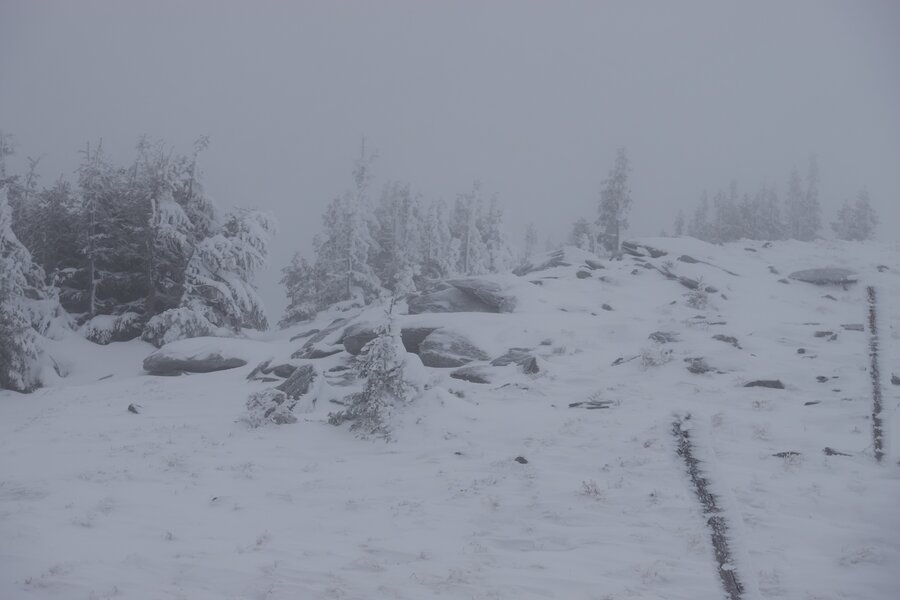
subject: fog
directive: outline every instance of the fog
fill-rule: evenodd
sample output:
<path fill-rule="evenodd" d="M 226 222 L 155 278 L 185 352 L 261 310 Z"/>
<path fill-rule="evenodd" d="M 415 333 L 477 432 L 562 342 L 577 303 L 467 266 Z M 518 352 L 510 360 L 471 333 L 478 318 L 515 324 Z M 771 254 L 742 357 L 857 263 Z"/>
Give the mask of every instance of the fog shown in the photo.
<path fill-rule="evenodd" d="M 714 191 L 735 179 L 743 192 L 774 182 L 783 192 L 791 167 L 804 169 L 812 152 L 818 157 L 825 222 L 829 223 L 838 204 L 866 186 L 881 217 L 879 238 L 900 239 L 900 5 L 895 2 L 439 2 L 122 2 L 3 0 L 0 4 L 0 128 L 16 136 L 19 167 L 27 156 L 41 156 L 42 183 L 74 170 L 85 142 L 101 138 L 109 156 L 129 162 L 138 136 L 145 133 L 187 153 L 196 137 L 210 135 L 211 146 L 200 158 L 207 192 L 219 203 L 261 207 L 277 215 L 280 231 L 261 290 L 275 317 L 283 304 L 277 273 L 296 249 L 309 253 L 325 203 L 350 185 L 350 170 L 363 135 L 378 152 L 377 180 L 402 179 L 427 198 L 452 199 L 477 180 L 504 202 L 510 236 L 518 242 L 527 223 L 534 221 L 542 235 L 560 239 L 578 216 L 594 217 L 600 186 L 620 146 L 627 146 L 633 165 L 631 235 L 654 235 L 671 224 L 679 208 L 690 209 L 705 188 Z"/>

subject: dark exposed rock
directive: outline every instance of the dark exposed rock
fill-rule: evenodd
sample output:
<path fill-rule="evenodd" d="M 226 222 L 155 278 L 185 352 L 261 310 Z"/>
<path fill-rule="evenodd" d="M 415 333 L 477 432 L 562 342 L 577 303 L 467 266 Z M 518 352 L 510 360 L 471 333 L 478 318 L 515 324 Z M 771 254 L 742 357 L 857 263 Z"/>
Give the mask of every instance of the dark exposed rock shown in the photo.
<path fill-rule="evenodd" d="M 524 361 L 521 365 L 522 369 L 525 374 L 535 374 L 539 372 L 540 368 L 536 357 L 532 356 Z"/>
<path fill-rule="evenodd" d="M 834 334 L 834 331 L 823 330 L 821 331 L 817 331 L 814 333 L 814 337 L 819 338 L 825 337 L 829 337 Z"/>
<path fill-rule="evenodd" d="M 879 272 L 885 272 L 889 270 L 889 267 L 885 265 L 877 265 L 877 267 L 876 267 Z"/>
<path fill-rule="evenodd" d="M 696 357 L 694 358 L 686 358 L 685 360 L 688 364 L 687 370 L 691 373 L 696 374 L 703 374 L 715 370 L 707 364 L 704 358 L 700 357 Z"/>
<path fill-rule="evenodd" d="M 788 284 L 790 283 L 788 279 L 782 278 L 783 279 L 779 279 L 778 282 L 784 284 Z"/>
<path fill-rule="evenodd" d="M 567 406 L 570 408 L 577 408 L 582 407 L 589 410 L 605 409 L 609 408 L 613 405 L 613 401 L 601 401 L 591 400 L 589 401 L 583 401 L 571 403 Z"/>
<path fill-rule="evenodd" d="M 696 264 L 702 262 L 688 255 L 680 255 L 677 260 L 688 264 Z"/>
<path fill-rule="evenodd" d="M 129 404 L 127 408 L 128 412 L 130 412 L 134 414 L 140 414 L 140 405 L 139 405 L 132 403 L 130 404 Z"/>
<path fill-rule="evenodd" d="M 302 349 L 292 354 L 291 358 L 304 359 L 320 359 L 335 355 L 343 351 L 343 347 L 332 347 L 328 348 L 314 347 L 309 349 Z"/>
<path fill-rule="evenodd" d="M 507 366 L 511 364 L 521 364 L 526 360 L 531 357 L 531 349 L 527 348 L 510 348 L 506 353 L 492 360 L 490 364 L 493 366 Z"/>
<path fill-rule="evenodd" d="M 576 272 L 576 277 L 579 279 L 586 279 L 591 277 L 591 273 L 588 271 L 580 270 Z"/>
<path fill-rule="evenodd" d="M 741 347 L 736 337 L 720 334 L 712 335 L 712 339 L 726 343 L 730 344 L 736 348 L 741 349 Z"/>
<path fill-rule="evenodd" d="M 892 374 L 891 379 L 891 383 L 894 385 L 900 385 L 900 376 L 896 375 L 897 374 Z"/>
<path fill-rule="evenodd" d="M 650 340 L 661 344 L 679 342 L 680 340 L 680 335 L 676 332 L 671 332 L 658 331 L 651 333 L 648 337 Z"/>
<path fill-rule="evenodd" d="M 841 326 L 844 330 L 851 331 L 864 331 L 865 329 L 863 324 L 842 324 Z"/>
<path fill-rule="evenodd" d="M 470 366 L 457 369 L 450 373 L 450 377 L 453 378 L 477 384 L 487 384 L 491 383 L 491 372 L 489 368 L 481 366 Z"/>
<path fill-rule="evenodd" d="M 745 384 L 744 387 L 761 387 L 773 389 L 784 389 L 784 384 L 779 380 L 755 380 Z"/>
<path fill-rule="evenodd" d="M 409 314 L 458 312 L 487 312 L 491 313 L 512 312 L 517 304 L 514 296 L 507 294 L 499 284 L 485 279 L 468 278 L 443 281 L 438 284 L 431 290 L 410 297 L 407 301 Z"/>
<path fill-rule="evenodd" d="M 289 341 L 295 341 L 299 339 L 307 338 L 320 332 L 320 330 L 315 328 L 297 334 L 291 337 Z"/>
<path fill-rule="evenodd" d="M 789 275 L 790 279 L 817 285 L 835 285 L 846 286 L 857 282 L 858 278 L 854 272 L 850 270 L 841 268 L 828 267 L 797 271 Z"/>
<path fill-rule="evenodd" d="M 259 379 L 261 375 L 267 373 L 266 368 L 267 370 L 272 360 L 271 358 L 258 364 L 247 376 L 247 380 Z"/>
<path fill-rule="evenodd" d="M 437 329 L 426 337 L 419 346 L 419 355 L 424 365 L 429 367 L 446 368 L 459 367 L 474 361 L 489 360 L 489 356 L 464 336 L 446 329 Z"/>
<path fill-rule="evenodd" d="M 668 255 L 668 252 L 650 246 L 645 244 L 640 244 L 635 242 L 625 241 L 621 245 L 622 252 L 634 256 L 645 256 L 649 255 L 652 258 L 657 258 Z"/>
<path fill-rule="evenodd" d="M 774 453 L 772 456 L 780 458 L 786 458 L 798 456 L 801 456 L 801 453 L 794 451 L 784 451 L 782 452 Z"/>
<path fill-rule="evenodd" d="M 348 319 L 344 318 L 338 318 L 333 321 L 324 329 L 316 333 L 312 337 L 307 340 L 301 348 L 292 354 L 291 358 L 314 359 L 323 358 L 337 353 L 343 350 L 343 348 L 336 348 L 332 345 L 320 345 L 326 338 L 337 331 L 347 323 Z"/>
<path fill-rule="evenodd" d="M 288 398 L 297 399 L 309 392 L 311 386 L 317 376 L 316 368 L 313 365 L 307 364 L 299 367 L 293 372 L 291 376 L 275 388 L 285 394 Z"/>
<path fill-rule="evenodd" d="M 747 247 L 743 250 L 750 252 L 757 252 L 757 250 L 753 248 Z"/>
<path fill-rule="evenodd" d="M 192 356 L 178 355 L 169 355 L 164 347 L 144 359 L 143 364 L 144 370 L 153 375 L 170 375 L 182 372 L 195 373 L 205 373 L 236 368 L 246 365 L 246 361 L 240 358 L 224 355 L 218 352 L 206 352 L 198 353 Z"/>
<path fill-rule="evenodd" d="M 775 267 L 771 266 L 768 267 L 770 273 L 772 274 L 779 275 L 780 273 Z"/>
<path fill-rule="evenodd" d="M 832 301 L 837 301 L 837 298 L 829 294 L 828 294 L 821 296 L 825 299 L 828 299 Z"/>
<path fill-rule="evenodd" d="M 437 328 L 417 327 L 411 327 L 401 329 L 401 340 L 407 352 L 418 354 L 420 345 L 423 340 Z"/>
<path fill-rule="evenodd" d="M 521 464 L 527 464 L 528 462 L 528 460 L 521 456 L 517 456 L 514 460 L 518 463 Z"/>
<path fill-rule="evenodd" d="M 614 309 L 608 304 L 605 303 L 601 305 L 601 309 L 607 311 L 611 311 Z"/>
<path fill-rule="evenodd" d="M 273 366 L 267 373 L 271 373 L 279 377 L 284 378 L 289 378 L 297 368 L 298 366 L 286 363 Z"/>
<path fill-rule="evenodd" d="M 825 447 L 823 450 L 823 453 L 828 456 L 851 456 L 851 454 L 835 450 L 829 447 Z"/>
<path fill-rule="evenodd" d="M 809 406 L 816 405 L 821 403 L 822 402 L 817 400 L 815 401 L 810 401 L 804 402 L 804 406 Z"/>
<path fill-rule="evenodd" d="M 806 354 L 806 349 L 801 347 L 797 349 L 797 354 Z"/>
<path fill-rule="evenodd" d="M 817 382 L 822 383 L 828 382 L 829 378 L 825 376 L 820 375 L 816 377 Z"/>
<path fill-rule="evenodd" d="M 364 346 L 376 337 L 374 329 L 368 324 L 355 323 L 348 326 L 345 330 L 341 340 L 345 350 L 350 354 L 355 356 L 359 354 Z"/>

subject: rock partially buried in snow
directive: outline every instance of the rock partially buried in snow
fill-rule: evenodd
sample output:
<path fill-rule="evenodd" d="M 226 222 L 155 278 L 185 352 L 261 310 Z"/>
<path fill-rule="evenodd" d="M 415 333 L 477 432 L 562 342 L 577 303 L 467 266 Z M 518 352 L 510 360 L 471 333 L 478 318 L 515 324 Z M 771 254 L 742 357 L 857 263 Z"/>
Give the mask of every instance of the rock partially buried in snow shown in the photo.
<path fill-rule="evenodd" d="M 491 383 L 492 370 L 488 367 L 480 366 L 468 366 L 457 369 L 450 374 L 451 378 L 467 381 L 471 383 L 482 384 L 487 384 Z"/>
<path fill-rule="evenodd" d="M 858 282 L 858 278 L 853 271 L 847 269 L 828 267 L 830 268 L 820 268 L 797 271 L 789 275 L 790 279 L 817 285 L 839 285 L 844 286 Z"/>
<path fill-rule="evenodd" d="M 511 348 L 504 354 L 492 360 L 490 364 L 493 366 L 507 366 L 511 364 L 516 364 L 521 365 L 527 360 L 532 357 L 530 348 L 517 348 Z"/>
<path fill-rule="evenodd" d="M 274 388 L 286 394 L 288 398 L 297 399 L 308 393 L 317 376 L 316 368 L 313 365 L 307 364 L 301 366 L 294 370 L 290 377 Z"/>
<path fill-rule="evenodd" d="M 346 328 L 341 340 L 346 351 L 353 356 L 359 355 L 365 345 L 376 337 L 375 331 L 370 325 L 366 324 L 354 323 Z"/>
<path fill-rule="evenodd" d="M 146 357 L 143 362 L 143 369 L 153 375 L 175 375 L 183 372 L 194 373 L 205 373 L 236 368 L 247 364 L 247 360 L 241 357 L 241 344 L 246 344 L 246 340 L 238 340 L 223 338 L 191 338 L 170 343 Z"/>
<path fill-rule="evenodd" d="M 460 367 L 474 361 L 489 360 L 489 356 L 463 335 L 446 329 L 437 329 L 426 337 L 419 346 L 419 356 L 423 364 L 428 367 L 447 368 Z"/>
<path fill-rule="evenodd" d="M 745 384 L 744 387 L 761 387 L 773 389 L 784 389 L 785 387 L 783 383 L 779 380 L 755 380 Z"/>
<path fill-rule="evenodd" d="M 429 291 L 410 297 L 407 302 L 409 314 L 463 312 L 486 312 L 493 313 L 512 312 L 516 304 L 515 297 L 504 292 L 504 288 L 495 282 L 484 279 L 474 278 L 441 281 L 436 287 Z"/>

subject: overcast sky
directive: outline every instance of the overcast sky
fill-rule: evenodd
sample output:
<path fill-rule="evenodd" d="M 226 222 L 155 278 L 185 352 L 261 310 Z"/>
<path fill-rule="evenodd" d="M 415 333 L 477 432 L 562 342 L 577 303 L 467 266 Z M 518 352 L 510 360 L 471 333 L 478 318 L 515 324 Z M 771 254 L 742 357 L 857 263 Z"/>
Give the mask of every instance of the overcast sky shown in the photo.
<path fill-rule="evenodd" d="M 595 215 L 599 188 L 619 146 L 627 146 L 634 167 L 631 235 L 654 235 L 671 224 L 678 208 L 691 208 L 703 190 L 724 187 L 735 177 L 741 189 L 753 191 L 766 181 L 783 190 L 791 167 L 805 169 L 810 153 L 817 153 L 827 221 L 838 203 L 866 185 L 882 218 L 881 238 L 900 240 L 900 2 L 894 0 L 707 2 L 423 1 L 297 2 L 0 0 L 0 129 L 15 135 L 20 157 L 43 155 L 44 182 L 73 171 L 85 141 L 101 138 L 109 155 L 129 162 L 138 136 L 144 132 L 187 153 L 194 138 L 208 134 L 212 143 L 201 159 L 206 189 L 220 204 L 260 207 L 276 213 L 280 227 L 271 270 L 260 283 L 275 317 L 284 303 L 274 281 L 295 248 L 308 253 L 325 204 L 350 184 L 350 170 L 362 136 L 380 153 L 376 168 L 379 180 L 404 179 L 427 198 L 452 199 L 477 179 L 506 206 L 509 233 L 518 242 L 528 221 L 559 240 L 576 217 Z"/>

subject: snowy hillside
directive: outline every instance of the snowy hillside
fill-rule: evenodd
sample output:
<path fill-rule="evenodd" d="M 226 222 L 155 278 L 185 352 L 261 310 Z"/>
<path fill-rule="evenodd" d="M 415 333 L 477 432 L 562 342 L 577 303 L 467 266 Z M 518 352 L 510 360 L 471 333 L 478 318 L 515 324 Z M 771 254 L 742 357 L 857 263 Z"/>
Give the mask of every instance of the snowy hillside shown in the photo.
<path fill-rule="evenodd" d="M 696 599 L 706 598 L 889 599 L 900 594 L 900 447 L 900 388 L 890 376 L 900 373 L 900 248 L 872 243 L 747 242 L 716 246 L 688 238 L 641 239 L 622 260 L 606 261 L 572 248 L 510 275 L 461 280 L 399 306 L 396 321 L 418 373 L 420 395 L 393 414 L 391 441 L 363 440 L 327 421 L 356 382 L 347 368 L 384 311 L 329 313 L 262 340 L 189 340 L 164 346 L 151 366 L 171 361 L 231 359 L 237 368 L 172 377 L 149 375 L 141 362 L 157 348 L 139 341 L 97 346 L 74 336 L 54 343 L 70 375 L 28 396 L 0 390 L 0 598 L 369 599 L 477 598 Z M 283 384 L 307 364 L 315 382 L 292 410 L 298 422 L 250 428 L 245 421 L 248 396 Z M 844 283 L 821 286 L 788 277 L 797 271 L 827 267 L 847 270 Z M 873 440 L 873 389 L 881 386 L 883 458 Z M 728 556 L 713 546 L 721 523 Z M 876 348 L 880 374 L 873 382 L 871 349 Z"/>

